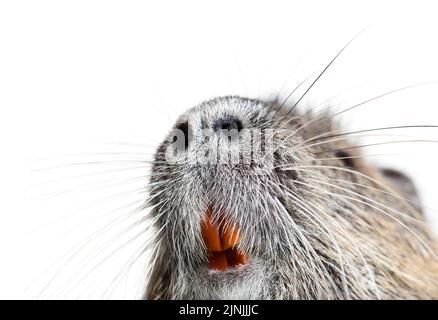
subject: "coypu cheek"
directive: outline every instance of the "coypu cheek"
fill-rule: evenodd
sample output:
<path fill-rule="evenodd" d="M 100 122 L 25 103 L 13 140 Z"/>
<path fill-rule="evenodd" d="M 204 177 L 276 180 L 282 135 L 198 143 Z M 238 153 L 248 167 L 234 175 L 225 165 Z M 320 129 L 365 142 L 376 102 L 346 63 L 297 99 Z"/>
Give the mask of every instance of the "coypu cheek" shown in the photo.
<path fill-rule="evenodd" d="M 231 224 L 221 216 L 214 218 L 212 206 L 209 206 L 206 211 L 201 225 L 202 237 L 207 250 L 209 264 L 209 268 L 213 270 L 225 270 L 247 264 L 248 259 L 247 255 L 237 247 L 241 241 L 240 233 L 237 226 Z"/>

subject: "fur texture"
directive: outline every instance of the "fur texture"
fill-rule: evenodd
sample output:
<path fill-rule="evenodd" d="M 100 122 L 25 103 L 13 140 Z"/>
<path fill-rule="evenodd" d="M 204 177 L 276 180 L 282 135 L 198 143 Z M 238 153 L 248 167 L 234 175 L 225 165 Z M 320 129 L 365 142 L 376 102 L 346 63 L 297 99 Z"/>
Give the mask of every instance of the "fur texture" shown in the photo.
<path fill-rule="evenodd" d="M 283 110 L 277 102 L 265 102 L 236 97 L 224 97 L 205 102 L 182 115 L 175 126 L 188 122 L 191 137 L 182 162 L 171 164 L 166 161 L 165 154 L 171 143 L 167 138 L 157 150 L 149 186 L 150 199 L 157 237 L 145 298 L 151 299 L 380 299 L 438 298 L 438 267 L 435 242 L 419 209 L 413 185 L 405 189 L 403 182 L 410 182 L 406 177 L 375 168 L 361 157 L 360 150 L 349 143 L 349 135 L 343 135 L 328 114 L 318 113 L 299 114 L 287 107 Z M 211 128 L 215 120 L 229 115 L 240 120 L 244 129 L 273 130 L 273 152 L 263 158 L 269 165 L 262 161 L 248 164 L 198 164 L 195 158 L 214 149 L 224 153 L 226 143 L 217 136 L 201 145 L 196 138 L 201 129 Z M 207 257 L 200 230 L 204 212 L 207 205 L 213 205 L 216 212 L 223 212 L 228 220 L 237 225 L 243 237 L 239 247 L 250 257 L 247 265 L 225 271 L 212 271 L 208 269 Z"/>

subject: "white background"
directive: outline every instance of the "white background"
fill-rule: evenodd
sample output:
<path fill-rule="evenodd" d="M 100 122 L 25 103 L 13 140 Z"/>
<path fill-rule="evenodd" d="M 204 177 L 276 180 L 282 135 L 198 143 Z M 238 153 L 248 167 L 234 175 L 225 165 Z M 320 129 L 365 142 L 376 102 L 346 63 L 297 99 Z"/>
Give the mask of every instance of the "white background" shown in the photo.
<path fill-rule="evenodd" d="M 343 53 L 309 93 L 303 105 L 315 105 L 334 95 L 333 105 L 346 107 L 393 89 L 438 79 L 438 9 L 434 2 L 334 1 L 223 1 L 217 2 L 191 1 L 1 1 L 0 6 L 0 122 L 1 143 L 0 190 L 0 298 L 138 298 L 145 261 L 140 259 L 127 268 L 122 267 L 145 240 L 140 237 L 122 247 L 112 262 L 112 249 L 131 237 L 114 235 L 124 227 L 125 220 L 116 220 L 106 238 L 92 237 L 99 228 L 129 212 L 125 205 L 145 199 L 141 189 L 145 182 L 146 165 L 142 163 L 182 111 L 208 98 L 232 94 L 261 98 L 279 94 L 282 98 L 305 77 L 323 68 L 338 51 L 360 31 L 364 30 Z M 413 124 L 438 124 L 438 84 L 429 84 L 388 96 L 345 114 L 341 122 L 350 130 Z M 401 169 L 412 177 L 418 186 L 434 229 L 438 231 L 438 200 L 436 194 L 438 149 L 435 143 L 398 143 L 365 150 L 369 154 L 387 154 L 368 158 L 378 164 Z M 438 129 L 386 132 L 420 139 L 437 139 Z M 66 258 L 83 239 L 91 239 L 91 244 L 71 259 Z M 110 295 L 106 289 L 120 273 L 122 279 Z M 112 199 L 92 206 L 82 205 L 104 198 Z M 94 175 L 100 171 L 112 171 L 107 175 Z M 387 136 L 385 141 L 401 139 Z M 100 259 L 103 249 L 110 250 Z"/>

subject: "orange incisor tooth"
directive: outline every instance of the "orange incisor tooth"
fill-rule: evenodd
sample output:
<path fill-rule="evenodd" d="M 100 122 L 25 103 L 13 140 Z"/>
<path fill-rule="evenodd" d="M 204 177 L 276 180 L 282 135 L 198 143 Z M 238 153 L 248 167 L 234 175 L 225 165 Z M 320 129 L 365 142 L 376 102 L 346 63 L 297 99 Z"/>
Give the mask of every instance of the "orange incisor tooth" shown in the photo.
<path fill-rule="evenodd" d="M 247 263 L 248 257 L 244 252 L 235 247 L 240 243 L 241 239 L 237 226 L 231 225 L 226 220 L 213 221 L 213 210 L 211 206 L 209 206 L 206 211 L 201 227 L 202 237 L 208 252 L 209 268 L 216 270 L 225 270 L 228 268 L 233 267 Z"/>
<path fill-rule="evenodd" d="M 244 253 L 240 250 L 235 250 L 231 249 L 226 251 L 225 251 L 227 258 L 227 263 L 231 266 L 235 266 L 242 265 L 246 264 L 248 259 L 245 253 Z"/>
<path fill-rule="evenodd" d="M 225 252 L 210 252 L 209 255 L 209 265 L 210 269 L 219 270 L 224 270 L 228 268 L 228 266 L 227 257 Z"/>
<path fill-rule="evenodd" d="M 211 218 L 211 214 L 208 212 L 202 226 L 202 236 L 206 246 L 208 250 L 213 251 L 222 251 L 222 246 L 221 241 L 220 232 L 216 225 L 212 222 Z"/>
<path fill-rule="evenodd" d="M 235 246 L 241 242 L 240 236 L 237 227 L 228 225 L 225 225 L 223 229 L 223 235 L 221 243 L 222 245 L 222 249 L 225 250 L 229 249 Z"/>

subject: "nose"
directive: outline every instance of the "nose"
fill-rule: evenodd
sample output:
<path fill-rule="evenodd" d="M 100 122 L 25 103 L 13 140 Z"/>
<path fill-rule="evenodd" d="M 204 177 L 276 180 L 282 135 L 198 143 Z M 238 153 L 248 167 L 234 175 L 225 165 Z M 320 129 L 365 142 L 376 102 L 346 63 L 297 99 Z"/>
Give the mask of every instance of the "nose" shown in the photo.
<path fill-rule="evenodd" d="M 223 118 L 220 118 L 213 122 L 213 129 L 214 131 L 223 130 L 232 130 L 234 129 L 238 131 L 238 132 L 242 130 L 242 124 L 240 120 L 235 117 L 227 117 Z"/>

